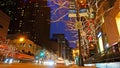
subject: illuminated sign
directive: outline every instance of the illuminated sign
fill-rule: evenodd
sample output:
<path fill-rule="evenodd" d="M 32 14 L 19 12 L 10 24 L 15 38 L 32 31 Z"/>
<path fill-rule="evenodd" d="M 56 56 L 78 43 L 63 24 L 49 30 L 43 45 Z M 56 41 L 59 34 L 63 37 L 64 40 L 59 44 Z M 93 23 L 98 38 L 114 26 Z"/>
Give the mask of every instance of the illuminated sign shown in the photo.
<path fill-rule="evenodd" d="M 87 10 L 85 7 L 84 9 L 80 9 L 79 11 L 80 13 L 84 13 L 88 11 Z M 76 13 L 76 10 L 72 9 L 71 10 L 70 8 L 69 13 Z"/>
<path fill-rule="evenodd" d="M 102 36 L 102 32 L 99 32 L 97 36 L 98 38 L 99 49 L 99 53 L 100 52 L 104 51 L 103 43 Z"/>
<path fill-rule="evenodd" d="M 100 31 L 97 36 L 99 38 L 102 34 Z"/>

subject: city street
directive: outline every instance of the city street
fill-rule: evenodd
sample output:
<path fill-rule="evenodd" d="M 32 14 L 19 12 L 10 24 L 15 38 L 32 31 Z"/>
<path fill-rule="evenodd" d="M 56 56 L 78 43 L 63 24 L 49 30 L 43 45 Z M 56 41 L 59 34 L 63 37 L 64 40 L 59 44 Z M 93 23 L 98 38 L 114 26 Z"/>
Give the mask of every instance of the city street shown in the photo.
<path fill-rule="evenodd" d="M 35 64 L 27 63 L 16 64 L 18 63 L 14 64 L 0 64 L 0 68 L 67 68 L 67 66 L 63 65 L 56 65 L 54 66 L 42 65 Z"/>
<path fill-rule="evenodd" d="M 85 67 L 87 66 L 83 67 L 80 67 L 76 65 L 64 66 L 66 65 L 57 65 L 51 66 L 53 65 L 49 66 L 51 65 L 41 65 L 28 63 L 18 63 L 14 64 L 0 64 L 0 68 L 97 68 L 93 66 L 91 66 Z"/>
<path fill-rule="evenodd" d="M 120 68 L 120 0 L 0 0 L 0 68 Z"/>

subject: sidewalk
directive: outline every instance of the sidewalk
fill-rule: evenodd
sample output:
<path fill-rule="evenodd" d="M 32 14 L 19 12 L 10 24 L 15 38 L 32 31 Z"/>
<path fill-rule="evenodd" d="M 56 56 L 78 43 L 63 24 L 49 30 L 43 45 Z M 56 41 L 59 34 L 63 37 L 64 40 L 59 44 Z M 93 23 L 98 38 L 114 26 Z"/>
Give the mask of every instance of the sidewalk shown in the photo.
<path fill-rule="evenodd" d="M 81 66 L 75 65 L 71 65 L 67 67 L 70 68 L 97 68 L 94 66 Z"/>

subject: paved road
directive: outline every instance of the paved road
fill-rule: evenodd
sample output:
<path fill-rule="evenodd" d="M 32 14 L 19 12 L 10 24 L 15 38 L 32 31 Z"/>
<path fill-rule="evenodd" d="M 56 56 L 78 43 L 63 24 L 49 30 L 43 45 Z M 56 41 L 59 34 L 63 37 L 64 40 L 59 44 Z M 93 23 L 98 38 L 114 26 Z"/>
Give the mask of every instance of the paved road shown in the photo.
<path fill-rule="evenodd" d="M 28 63 L 20 63 L 16 64 L 0 64 L 0 68 L 95 68 L 97 67 L 91 66 L 85 67 L 87 66 L 83 67 L 80 67 L 76 65 L 64 66 L 66 65 L 56 65 L 52 66 L 48 65 L 50 66 L 46 65 L 41 65 Z"/>
<path fill-rule="evenodd" d="M 24 63 L 20 64 L 0 64 L 0 68 L 69 68 L 67 66 L 63 65 L 57 65 L 53 66 L 43 65 L 34 64 L 26 63 L 22 64 Z"/>

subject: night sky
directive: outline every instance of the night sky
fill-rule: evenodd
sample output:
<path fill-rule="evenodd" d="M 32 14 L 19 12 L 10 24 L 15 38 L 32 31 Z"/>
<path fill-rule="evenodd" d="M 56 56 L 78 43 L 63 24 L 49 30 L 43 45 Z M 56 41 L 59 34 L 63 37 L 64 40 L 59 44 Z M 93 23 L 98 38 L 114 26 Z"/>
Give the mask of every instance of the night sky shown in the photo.
<path fill-rule="evenodd" d="M 51 28 L 50 33 L 50 38 L 52 38 L 52 34 L 65 34 L 65 38 L 68 40 L 70 47 L 76 48 L 74 47 L 76 47 L 76 43 L 77 37 L 73 36 L 77 33 L 76 29 L 75 31 L 74 28 L 71 24 L 75 25 L 74 24 L 74 20 L 70 19 L 68 16 L 69 12 L 68 11 L 69 9 L 68 8 L 69 2 L 66 0 L 48 0 L 48 5 L 51 9 L 51 25 L 50 30 Z"/>

